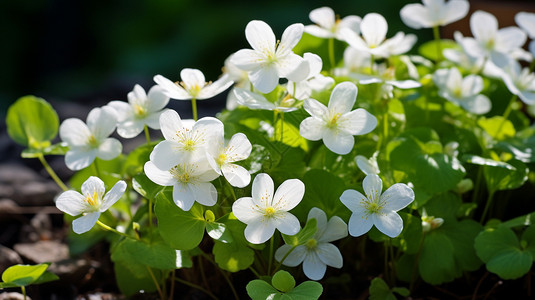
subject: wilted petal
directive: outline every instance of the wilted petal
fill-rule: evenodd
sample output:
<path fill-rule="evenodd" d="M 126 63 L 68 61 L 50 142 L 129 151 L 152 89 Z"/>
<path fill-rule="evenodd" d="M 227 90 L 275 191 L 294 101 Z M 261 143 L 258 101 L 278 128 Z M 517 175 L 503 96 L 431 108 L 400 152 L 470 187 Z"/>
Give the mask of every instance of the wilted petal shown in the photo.
<path fill-rule="evenodd" d="M 96 211 L 96 212 L 89 213 L 81 217 L 76 219 L 72 221 L 73 232 L 80 234 L 84 233 L 90 230 L 96 223 L 100 215 L 100 211 Z"/>
<path fill-rule="evenodd" d="M 86 197 L 75 191 L 66 191 L 60 194 L 56 200 L 56 206 L 59 210 L 68 214 L 72 216 L 76 216 L 87 210 L 88 204 L 85 202 L 85 198 Z"/>
<path fill-rule="evenodd" d="M 395 212 L 391 212 L 384 214 L 374 214 L 369 217 L 375 217 L 375 225 L 379 231 L 392 238 L 396 237 L 402 232 L 403 228 L 403 221 L 401 217 Z"/>

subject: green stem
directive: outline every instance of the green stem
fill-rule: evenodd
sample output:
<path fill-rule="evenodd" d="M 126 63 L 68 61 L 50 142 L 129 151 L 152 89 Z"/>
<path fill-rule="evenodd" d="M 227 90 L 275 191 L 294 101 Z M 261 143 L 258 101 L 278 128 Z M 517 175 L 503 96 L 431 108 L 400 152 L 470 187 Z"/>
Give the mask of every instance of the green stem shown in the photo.
<path fill-rule="evenodd" d="M 375 74 L 374 69 L 374 64 L 375 58 L 373 54 L 371 54 L 370 57 L 370 72 L 373 76 L 374 72 Z"/>
<path fill-rule="evenodd" d="M 63 191 L 67 191 L 69 189 L 57 175 L 47 162 L 42 153 L 39 153 L 38 156 L 37 156 L 40 161 L 44 167 L 51 177 L 56 183 Z"/>
<path fill-rule="evenodd" d="M 149 229 L 150 241 L 152 244 L 153 236 L 153 206 L 152 199 L 148 199 L 148 209 L 149 219 L 148 221 L 149 225 Z"/>
<path fill-rule="evenodd" d="M 175 270 L 172 270 L 171 273 L 171 284 L 170 291 L 168 299 L 171 300 L 173 299 L 174 290 L 175 282 Z"/>
<path fill-rule="evenodd" d="M 192 98 L 191 100 L 192 104 L 192 109 L 193 117 L 194 121 L 197 121 L 197 111 L 196 98 Z"/>
<path fill-rule="evenodd" d="M 208 290 L 204 288 L 203 287 L 190 282 L 177 277 L 176 276 L 175 281 L 176 281 L 188 286 L 196 289 L 204 293 L 214 300 L 218 300 L 218 298 L 212 293 Z"/>
<path fill-rule="evenodd" d="M 495 134 L 494 138 L 497 138 L 499 135 L 502 129 L 512 110 L 513 105 L 515 102 L 517 98 L 517 96 L 515 93 L 511 98 L 505 111 L 504 110 L 503 119 L 498 128 Z"/>
<path fill-rule="evenodd" d="M 26 295 L 26 291 L 25 286 L 21 286 L 21 291 L 23 295 L 24 299 L 25 300 L 27 299 Z"/>
<path fill-rule="evenodd" d="M 97 161 L 97 159 L 96 157 L 92 165 L 94 171 L 96 176 L 100 178 L 101 177 L 100 172 Z"/>
<path fill-rule="evenodd" d="M 284 129 L 283 131 L 284 123 L 284 112 L 280 112 L 280 124 L 281 122 L 280 131 L 280 142 L 283 143 L 283 139 Z"/>
<path fill-rule="evenodd" d="M 97 220 L 97 224 L 100 226 L 104 229 L 108 231 L 110 231 L 127 238 L 136 239 L 131 236 L 121 232 L 103 223 L 99 220 Z"/>
<path fill-rule="evenodd" d="M 416 269 L 418 266 L 418 264 L 421 253 L 423 246 L 425 236 L 425 232 L 422 232 L 422 235 L 420 241 L 418 250 L 414 264 L 412 269 L 411 278 L 409 289 L 412 293 L 414 287 L 416 276 Z"/>
<path fill-rule="evenodd" d="M 329 57 L 331 68 L 331 73 L 332 73 L 335 67 L 334 47 L 334 38 L 329 38 L 328 43 L 328 47 Z"/>
<path fill-rule="evenodd" d="M 270 240 L 270 244 L 269 255 L 268 264 L 267 275 L 269 276 L 271 273 L 271 269 L 273 256 L 274 240 L 274 236 L 272 236 Z"/>
<path fill-rule="evenodd" d="M 231 194 L 233 198 L 233 202 L 235 202 L 237 198 L 235 194 L 234 187 L 226 180 L 224 181 L 226 181 L 231 192 Z"/>
<path fill-rule="evenodd" d="M 151 142 L 149 130 L 147 126 L 148 125 L 144 125 L 144 130 L 147 143 L 148 144 L 152 143 Z"/>
<path fill-rule="evenodd" d="M 249 269 L 257 278 L 261 278 L 261 275 L 251 266 L 250 265 Z"/>
<path fill-rule="evenodd" d="M 472 198 L 472 203 L 476 203 L 478 199 L 480 187 L 482 181 L 483 173 L 483 166 L 479 166 L 478 175 L 477 173 L 476 181 L 474 185 L 473 193 Z"/>
<path fill-rule="evenodd" d="M 487 215 L 489 209 L 491 205 L 494 195 L 495 191 L 491 190 L 489 193 L 485 207 L 480 220 L 481 225 L 484 221 Z"/>
<path fill-rule="evenodd" d="M 436 43 L 437 57 L 437 62 L 440 62 L 442 58 L 442 50 L 440 41 L 441 41 L 439 28 L 438 26 L 434 26 L 433 29 L 433 33 L 434 39 Z"/>
<path fill-rule="evenodd" d="M 225 271 L 218 266 L 215 261 L 212 260 L 205 252 L 201 252 L 201 255 L 215 266 L 220 272 L 223 276 L 229 286 L 230 287 L 235 299 L 238 300 L 239 300 L 239 297 L 236 290 L 235 289 L 233 284 L 228 276 Z"/>
<path fill-rule="evenodd" d="M 160 286 L 153 273 L 150 267 L 148 266 L 146 266 L 147 270 L 149 273 L 157 289 L 159 295 L 162 300 L 164 299 L 163 293 Z"/>

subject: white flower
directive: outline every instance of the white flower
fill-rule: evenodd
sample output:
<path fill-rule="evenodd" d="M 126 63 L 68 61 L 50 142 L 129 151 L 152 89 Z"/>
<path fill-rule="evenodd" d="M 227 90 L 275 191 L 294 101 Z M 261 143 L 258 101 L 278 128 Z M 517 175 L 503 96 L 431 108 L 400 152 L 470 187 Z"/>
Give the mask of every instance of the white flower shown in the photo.
<path fill-rule="evenodd" d="M 185 211 L 189 211 L 193 205 L 195 201 L 206 206 L 213 206 L 217 201 L 217 191 L 214 185 L 209 182 L 220 176 L 210 166 L 206 159 L 201 158 L 180 163 L 166 170 L 159 169 L 152 161 L 146 162 L 144 166 L 145 173 L 148 178 L 157 184 L 164 186 L 173 186 L 173 200 L 178 207 Z"/>
<path fill-rule="evenodd" d="M 223 135 L 218 136 L 210 143 L 210 147 L 207 147 L 207 158 L 210 165 L 219 175 L 223 175 L 228 182 L 233 186 L 241 188 L 247 186 L 250 182 L 251 177 L 249 173 L 245 168 L 233 163 L 235 162 L 247 159 L 252 151 L 252 145 L 244 133 L 238 133 L 233 135 L 226 147 L 224 146 Z"/>
<path fill-rule="evenodd" d="M 514 61 L 509 65 L 505 68 L 502 74 L 502 79 L 509 90 L 513 94 L 517 95 L 522 101 L 528 105 L 532 105 L 535 104 L 535 74 L 531 72 L 528 67 L 522 68 L 518 62 Z"/>
<path fill-rule="evenodd" d="M 223 134 L 223 124 L 218 119 L 210 117 L 201 118 L 191 127 L 184 123 L 176 111 L 172 110 L 168 110 L 161 114 L 160 119 L 160 127 L 165 140 L 157 144 L 150 155 L 150 159 L 160 170 L 168 170 L 176 165 L 180 163 L 186 162 L 199 156 L 205 157 L 205 150 L 214 137 Z"/>
<path fill-rule="evenodd" d="M 211 98 L 217 95 L 225 90 L 234 83 L 226 73 L 213 83 L 206 83 L 204 74 L 199 70 L 195 69 L 185 68 L 179 73 L 182 80 L 180 83 L 175 83 L 161 75 L 156 75 L 153 80 L 163 89 L 165 94 L 172 99 L 185 100 L 194 99 L 201 100 Z"/>
<path fill-rule="evenodd" d="M 125 191 L 127 186 L 125 182 L 120 180 L 104 195 L 105 189 L 104 182 L 97 177 L 91 176 L 81 185 L 81 194 L 75 191 L 66 191 L 59 195 L 56 201 L 56 205 L 58 209 L 72 216 L 83 214 L 83 216 L 76 219 L 72 222 L 73 231 L 78 234 L 84 233 L 90 230 L 96 223 L 101 213 L 105 211 L 118 201 Z"/>
<path fill-rule="evenodd" d="M 377 158 L 378 152 L 375 152 L 370 159 L 368 159 L 362 155 L 358 155 L 355 157 L 355 161 L 357 165 L 362 172 L 367 175 L 374 174 L 379 174 L 380 172 L 377 161 Z"/>
<path fill-rule="evenodd" d="M 348 82 L 343 82 L 335 86 L 333 90 L 327 107 L 315 99 L 308 99 L 304 101 L 303 106 L 311 116 L 302 121 L 300 125 L 300 135 L 309 140 L 316 141 L 322 139 L 326 147 L 337 154 L 343 155 L 348 153 L 352 150 L 354 143 L 354 135 L 362 135 L 370 132 L 377 126 L 377 119 L 364 109 L 360 108 L 352 111 L 351 110 L 356 100 L 358 90 L 354 83 Z"/>
<path fill-rule="evenodd" d="M 276 102 L 271 102 L 261 95 L 244 89 L 239 88 L 235 88 L 233 92 L 237 100 L 238 104 L 243 105 L 251 109 L 259 109 L 276 111 L 283 112 L 289 112 L 294 111 L 298 109 L 295 105 L 296 103 L 295 99 L 292 98 L 291 95 L 287 95 L 281 99 Z"/>
<path fill-rule="evenodd" d="M 515 20 L 518 25 L 525 31 L 532 40 L 529 45 L 529 49 L 533 57 L 534 56 L 535 58 L 535 13 L 525 12 L 520 12 L 515 15 Z"/>
<path fill-rule="evenodd" d="M 133 138 L 143 131 L 145 125 L 154 129 L 160 129 L 159 122 L 159 118 L 163 108 L 168 104 L 169 98 L 164 93 L 161 87 L 155 85 L 149 90 L 148 95 L 142 87 L 136 84 L 133 90 L 127 94 L 128 103 L 121 101 L 111 101 L 108 105 L 115 109 L 118 118 L 117 133 L 124 138 Z"/>
<path fill-rule="evenodd" d="M 399 183 L 393 185 L 382 194 L 382 182 L 378 175 L 371 174 L 366 176 L 363 182 L 363 188 L 366 196 L 355 190 L 349 189 L 343 192 L 340 198 L 341 202 L 352 212 L 348 225 L 350 235 L 357 237 L 367 233 L 371 228 L 374 225 L 383 233 L 392 238 L 397 236 L 403 231 L 403 223 L 402 218 L 396 213 L 405 207 L 414 200 L 414 193 L 411 188 L 405 184 Z"/>
<path fill-rule="evenodd" d="M 471 56 L 476 57 L 485 57 L 490 59 L 493 63 L 499 67 L 506 66 L 512 59 L 511 54 L 520 49 L 524 44 L 526 40 L 526 35 L 522 30 L 517 27 L 512 26 L 500 29 L 498 29 L 498 22 L 495 16 L 486 12 L 478 10 L 471 15 L 470 22 L 470 27 L 474 38 L 465 38 L 461 39 L 461 45 L 466 52 Z"/>
<path fill-rule="evenodd" d="M 441 226 L 444 222 L 445 221 L 441 218 L 436 218 L 433 216 L 428 216 L 426 211 L 423 207 L 421 219 L 422 231 L 424 232 L 428 232 L 437 228 Z"/>
<path fill-rule="evenodd" d="M 340 33 L 344 40 L 352 47 L 358 50 L 365 51 L 377 57 L 389 57 L 388 48 L 388 43 L 385 44 L 386 36 L 388 29 L 388 25 L 386 20 L 382 15 L 375 13 L 370 13 L 365 15 L 360 25 L 360 29 L 362 37 L 353 31 L 346 28 L 342 28 Z"/>
<path fill-rule="evenodd" d="M 117 124 L 117 115 L 113 108 L 105 106 L 101 108 L 95 108 L 90 111 L 87 118 L 87 124 L 80 119 L 72 118 L 65 120 L 61 125 L 59 129 L 60 138 L 70 147 L 65 156 L 65 162 L 68 168 L 75 171 L 89 166 L 97 157 L 104 160 L 110 160 L 121 154 L 122 150 L 122 145 L 117 139 L 109 137 L 115 129 Z"/>
<path fill-rule="evenodd" d="M 297 246 L 286 258 L 283 262 L 284 265 L 294 267 L 302 263 L 304 273 L 309 279 L 316 280 L 321 280 L 326 272 L 326 266 L 341 268 L 343 265 L 343 258 L 338 248 L 330 242 L 346 237 L 348 234 L 347 226 L 341 218 L 334 216 L 327 223 L 327 217 L 324 211 L 315 207 L 310 210 L 307 221 L 313 218 L 317 220 L 317 230 L 313 237 L 308 240 L 304 245 Z M 286 244 L 277 249 L 274 257 L 280 262 L 284 257 L 293 247 Z"/>
<path fill-rule="evenodd" d="M 320 73 L 322 69 L 322 62 L 321 57 L 315 54 L 307 52 L 303 55 L 305 62 L 309 64 L 309 72 L 305 79 L 299 82 L 295 82 L 289 81 L 287 85 L 288 93 L 298 100 L 303 100 L 310 97 L 312 91 L 319 91 L 327 89 L 331 87 L 335 82 L 333 78 L 325 76 Z"/>
<path fill-rule="evenodd" d="M 225 60 L 224 67 L 224 73 L 228 75 L 230 79 L 234 82 L 234 86 L 232 90 L 228 93 L 227 97 L 226 108 L 227 110 L 231 110 L 235 109 L 238 105 L 237 100 L 233 91 L 233 89 L 238 88 L 247 89 L 245 90 L 250 90 L 251 83 L 249 80 L 247 72 L 239 68 L 234 64 L 233 65 L 232 60 L 233 53 Z"/>
<path fill-rule="evenodd" d="M 433 79 L 439 90 L 438 95 L 462 107 L 468 111 L 477 114 L 484 114 L 490 111 L 491 107 L 491 103 L 487 96 L 480 94 L 484 87 L 483 80 L 480 76 L 471 74 L 463 78 L 460 72 L 457 68 L 452 68 L 448 69 L 438 69 L 433 75 Z"/>
<path fill-rule="evenodd" d="M 406 34 L 403 32 L 398 32 L 391 38 L 384 42 L 385 46 L 386 55 L 389 57 L 391 56 L 403 54 L 409 51 L 414 45 L 417 41 L 416 35 L 412 34 Z"/>
<path fill-rule="evenodd" d="M 363 73 L 369 70 L 371 63 L 371 54 L 366 51 L 358 50 L 352 47 L 346 47 L 344 51 L 343 58 L 343 67 L 334 69 L 334 75 L 341 77 L 348 76 L 349 73 Z"/>
<path fill-rule="evenodd" d="M 293 81 L 300 81 L 306 78 L 308 65 L 303 63 L 303 58 L 293 53 L 292 49 L 297 45 L 303 33 L 304 26 L 301 24 L 293 24 L 286 29 L 283 34 L 280 43 L 277 43 L 275 36 L 270 26 L 263 21 L 253 20 L 246 27 L 245 33 L 247 40 L 253 49 L 242 49 L 235 53 L 231 58 L 231 62 L 240 68 L 248 72 L 249 79 L 255 88 L 264 93 L 269 93 L 276 87 L 280 78 L 286 78 Z"/>
<path fill-rule="evenodd" d="M 236 218 L 247 225 L 244 233 L 246 240 L 254 244 L 259 244 L 263 243 L 273 236 L 275 229 L 278 229 L 281 233 L 289 235 L 294 235 L 298 233 L 300 229 L 299 220 L 292 214 L 287 212 L 297 206 L 302 199 L 305 191 L 305 185 L 298 179 L 291 179 L 284 181 L 274 193 L 274 182 L 268 174 L 262 173 L 256 176 L 252 184 L 252 197 L 244 197 L 235 201 L 232 207 L 232 211 Z"/>
<path fill-rule="evenodd" d="M 360 26 L 361 18 L 353 15 L 345 17 L 341 20 L 336 18 L 334 11 L 329 7 L 323 7 L 312 10 L 309 14 L 309 19 L 318 25 L 308 25 L 303 28 L 305 32 L 311 35 L 322 38 L 334 38 L 344 40 L 340 34 L 340 28 L 347 28 L 357 33 L 358 34 L 360 30 Z"/>
<path fill-rule="evenodd" d="M 469 3 L 465 0 L 451 0 L 447 2 L 443 0 L 422 0 L 424 5 L 417 3 L 405 5 L 400 12 L 401 19 L 407 26 L 415 29 L 426 28 L 430 28 L 438 26 L 443 26 L 457 21 L 463 18 L 468 14 L 469 8 Z"/>
<path fill-rule="evenodd" d="M 382 83 L 381 87 L 384 97 L 389 98 L 393 98 L 393 87 L 401 89 L 409 89 L 421 87 L 421 85 L 418 81 L 412 80 L 399 80 L 395 79 L 395 68 L 387 68 L 382 64 L 377 67 L 378 70 L 376 71 L 377 75 L 370 75 L 358 73 L 349 73 L 348 75 L 349 77 L 357 80 L 359 84 L 365 85 L 369 84 L 378 83 Z"/>

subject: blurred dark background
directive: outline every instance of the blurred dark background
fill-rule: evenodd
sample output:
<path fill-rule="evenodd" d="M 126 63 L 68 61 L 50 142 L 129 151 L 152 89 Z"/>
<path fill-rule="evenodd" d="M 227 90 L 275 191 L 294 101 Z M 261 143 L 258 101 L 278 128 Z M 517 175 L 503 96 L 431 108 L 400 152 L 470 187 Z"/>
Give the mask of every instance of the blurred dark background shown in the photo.
<path fill-rule="evenodd" d="M 286 27 L 295 22 L 310 24 L 308 14 L 312 9 L 330 5 L 341 18 L 350 15 L 364 16 L 368 12 L 378 12 L 387 18 L 389 25 L 389 37 L 399 30 L 417 33 L 420 41 L 431 39 L 431 30 L 414 31 L 405 26 L 400 20 L 399 11 L 405 4 L 420 1 L 408 0 L 342 1 L 294 1 L 282 0 L 258 1 L 170 0 L 103 0 L 83 1 L 61 0 L 0 1 L 0 25 L 2 36 L 0 52 L 0 118 L 3 124 L 7 107 L 21 96 L 31 94 L 44 98 L 54 104 L 71 102 L 104 104 L 112 100 L 126 100 L 126 94 L 138 83 L 148 90 L 153 84 L 152 77 L 156 74 L 161 74 L 173 80 L 178 80 L 180 70 L 185 67 L 196 68 L 204 72 L 207 80 L 214 80 L 220 75 L 224 60 L 233 52 L 249 46 L 246 41 L 244 31 L 246 24 L 253 19 L 263 20 L 270 24 L 279 38 Z M 515 12 L 522 10 L 534 11 L 534 4 L 532 0 L 512 1 L 470 1 L 474 9 L 483 5 L 499 5 L 493 13 L 502 13 L 508 9 Z M 214 103 L 203 102 L 200 106 L 209 105 L 222 107 L 224 101 L 223 97 Z M 512 23 L 511 15 L 506 23 Z"/>

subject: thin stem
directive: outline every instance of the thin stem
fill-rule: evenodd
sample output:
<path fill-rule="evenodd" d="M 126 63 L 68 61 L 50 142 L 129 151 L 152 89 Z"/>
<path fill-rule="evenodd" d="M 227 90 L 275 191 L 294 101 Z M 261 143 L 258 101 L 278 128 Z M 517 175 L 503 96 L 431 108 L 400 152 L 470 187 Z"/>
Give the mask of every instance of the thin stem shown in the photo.
<path fill-rule="evenodd" d="M 477 173 L 476 181 L 474 185 L 474 190 L 472 198 L 472 203 L 476 203 L 478 199 L 480 189 L 481 189 L 480 185 L 481 185 L 483 174 L 483 167 L 481 166 L 479 166 L 478 175 Z"/>
<path fill-rule="evenodd" d="M 25 300 L 27 299 L 26 295 L 26 291 L 25 286 L 21 286 L 21 291 L 23 295 L 24 299 Z"/>
<path fill-rule="evenodd" d="M 57 175 L 47 162 L 45 159 L 43 154 L 39 152 L 38 156 L 37 156 L 40 161 L 44 167 L 51 177 L 56 183 L 63 191 L 67 191 L 69 189 Z"/>
<path fill-rule="evenodd" d="M 158 282 L 155 277 L 150 267 L 148 266 L 146 266 L 147 270 L 149 273 L 157 289 L 159 295 L 162 300 L 164 299 L 163 293 Z"/>
<path fill-rule="evenodd" d="M 283 130 L 284 124 L 284 112 L 280 112 L 280 124 L 281 122 L 280 131 L 280 142 L 283 143 L 283 139 L 284 129 Z"/>
<path fill-rule="evenodd" d="M 224 270 L 220 268 L 219 267 L 216 263 L 216 262 L 211 259 L 205 252 L 201 252 L 201 255 L 215 266 L 220 272 L 223 276 L 224 278 L 227 282 L 229 286 L 230 287 L 235 299 L 238 300 L 239 300 L 239 297 L 236 290 L 235 289 L 233 284 Z"/>
<path fill-rule="evenodd" d="M 271 273 L 272 259 L 273 255 L 274 241 L 274 237 L 272 236 L 270 240 L 270 244 L 269 255 L 268 264 L 267 275 L 269 276 Z"/>
<path fill-rule="evenodd" d="M 440 31 L 438 26 L 434 26 L 433 29 L 433 33 L 434 39 L 436 43 L 437 58 L 437 62 L 440 62 L 442 58 L 442 49 L 440 41 L 441 41 L 440 35 Z"/>
<path fill-rule="evenodd" d="M 498 128 L 494 136 L 494 138 L 497 138 L 499 135 L 502 129 L 512 110 L 513 105 L 515 102 L 517 98 L 517 96 L 515 93 L 510 100 L 503 115 L 503 119 Z"/>
<path fill-rule="evenodd" d="M 97 220 L 97 224 L 100 226 L 104 229 L 108 231 L 110 231 L 122 236 L 125 237 L 129 238 L 134 239 L 133 237 L 119 231 L 103 223 L 99 220 Z"/>
<path fill-rule="evenodd" d="M 249 269 L 257 278 L 261 278 L 260 274 L 251 266 L 250 265 Z"/>
<path fill-rule="evenodd" d="M 372 74 L 376 73 L 374 71 L 374 64 L 375 58 L 373 54 L 371 54 L 370 57 L 370 73 Z"/>
<path fill-rule="evenodd" d="M 174 280 L 188 286 L 196 289 L 204 293 L 214 300 L 218 300 L 218 298 L 212 293 L 208 290 L 204 288 L 203 287 L 190 282 L 177 277 Z"/>
<path fill-rule="evenodd" d="M 152 199 L 148 199 L 148 203 L 149 225 L 149 229 L 150 241 L 152 244 L 153 236 L 153 206 Z"/>
<path fill-rule="evenodd" d="M 194 121 L 197 121 L 197 111 L 196 98 L 192 98 L 191 101 L 192 105 L 192 109 L 193 117 Z"/>
<path fill-rule="evenodd" d="M 149 130 L 147 126 L 148 125 L 144 125 L 144 130 L 147 143 L 148 144 L 152 143 L 151 142 Z"/>
<path fill-rule="evenodd" d="M 96 176 L 100 178 L 101 177 L 100 172 L 97 161 L 97 159 L 96 157 L 92 165 L 94 171 Z"/>
<path fill-rule="evenodd" d="M 235 202 L 237 198 L 235 194 L 234 187 L 226 180 L 224 181 L 226 181 L 229 188 L 231 192 L 232 198 L 233 196 L 233 202 Z"/>
<path fill-rule="evenodd" d="M 168 299 L 171 300 L 173 299 L 174 290 L 175 276 L 175 270 L 172 270 L 171 273 L 171 284 L 170 291 Z"/>
<path fill-rule="evenodd" d="M 282 265 L 285 260 L 294 250 L 297 246 L 293 246 L 283 257 L 277 266 L 273 271 L 272 274 L 273 272 L 273 274 L 277 272 Z"/>
<path fill-rule="evenodd" d="M 494 195 L 495 191 L 491 190 L 489 193 L 485 207 L 481 217 L 480 221 L 481 225 L 485 219 L 492 202 Z"/>
<path fill-rule="evenodd" d="M 420 241 L 418 250 L 414 264 L 412 269 L 411 278 L 409 289 L 412 293 L 414 287 L 416 276 L 416 268 L 417 270 L 419 260 L 423 246 L 423 244 L 425 236 L 425 232 L 422 232 L 422 235 Z"/>
<path fill-rule="evenodd" d="M 329 57 L 331 68 L 331 73 L 332 73 L 335 67 L 334 47 L 334 38 L 329 38 L 328 43 L 328 47 Z"/>

